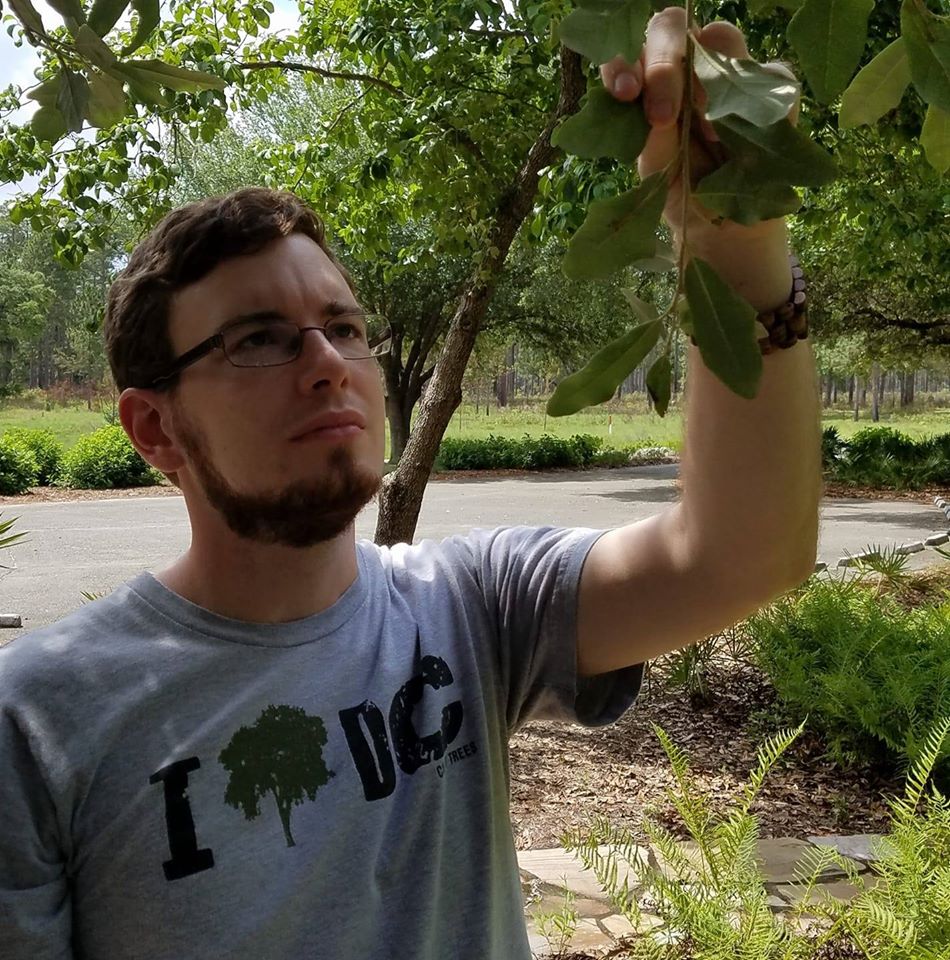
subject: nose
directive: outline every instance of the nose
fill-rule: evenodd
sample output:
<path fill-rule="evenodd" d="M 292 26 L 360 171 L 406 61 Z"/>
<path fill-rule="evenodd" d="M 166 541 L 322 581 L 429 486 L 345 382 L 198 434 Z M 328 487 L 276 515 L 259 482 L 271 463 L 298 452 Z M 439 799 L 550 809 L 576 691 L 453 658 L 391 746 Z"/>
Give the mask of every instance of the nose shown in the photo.
<path fill-rule="evenodd" d="M 345 383 L 350 371 L 348 362 L 330 342 L 323 327 L 301 327 L 302 341 L 300 355 L 297 359 L 299 385 L 302 391 L 308 393 L 324 385 L 339 386 Z"/>

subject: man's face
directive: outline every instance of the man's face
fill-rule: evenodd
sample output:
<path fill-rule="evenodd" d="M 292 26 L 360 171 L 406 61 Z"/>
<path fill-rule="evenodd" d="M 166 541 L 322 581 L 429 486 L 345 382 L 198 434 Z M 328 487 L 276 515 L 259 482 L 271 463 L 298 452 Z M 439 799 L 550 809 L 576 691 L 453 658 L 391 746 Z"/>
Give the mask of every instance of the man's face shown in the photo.
<path fill-rule="evenodd" d="M 192 477 L 234 532 L 253 540 L 303 547 L 332 538 L 344 530 L 379 488 L 384 450 L 384 406 L 381 376 L 376 359 L 343 359 L 318 330 L 305 333 L 301 355 L 291 363 L 275 367 L 237 368 L 217 349 L 182 372 L 173 405 L 175 432 Z M 259 253 L 226 261 L 199 281 L 175 294 L 170 311 L 169 331 L 175 356 L 179 356 L 236 318 L 259 312 L 275 313 L 301 326 L 322 326 L 343 308 L 358 312 L 361 308 L 340 273 L 318 245 L 301 233 L 274 241 Z M 349 414 L 358 427 L 333 430 L 310 430 L 321 417 L 335 413 Z"/>

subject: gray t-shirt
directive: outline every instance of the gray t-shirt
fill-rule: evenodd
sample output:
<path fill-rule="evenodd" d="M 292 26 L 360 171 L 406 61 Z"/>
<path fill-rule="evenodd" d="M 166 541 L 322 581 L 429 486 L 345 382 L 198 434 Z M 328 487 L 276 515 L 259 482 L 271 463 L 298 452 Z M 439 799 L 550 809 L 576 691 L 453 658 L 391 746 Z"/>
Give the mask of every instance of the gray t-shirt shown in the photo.
<path fill-rule="evenodd" d="M 0 956 L 5 960 L 216 960 L 527 960 L 529 953 L 509 810 L 508 737 L 529 718 L 559 719 L 597 726 L 615 721 L 639 693 L 641 665 L 583 681 L 576 676 L 576 598 L 581 568 L 598 531 L 513 527 L 389 549 L 358 542 L 358 578 L 331 608 L 305 619 L 275 626 L 229 620 L 189 603 L 146 574 L 49 627 L 21 637 L 0 651 Z"/>

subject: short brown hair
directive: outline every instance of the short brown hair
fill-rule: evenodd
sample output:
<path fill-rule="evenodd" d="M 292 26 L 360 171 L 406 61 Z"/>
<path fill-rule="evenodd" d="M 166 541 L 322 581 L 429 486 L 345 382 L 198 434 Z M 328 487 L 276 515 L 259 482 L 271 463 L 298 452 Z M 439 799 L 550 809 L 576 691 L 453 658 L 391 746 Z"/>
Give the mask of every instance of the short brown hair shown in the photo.
<path fill-rule="evenodd" d="M 104 325 L 106 348 L 115 383 L 120 390 L 130 387 L 148 387 L 166 372 L 175 359 L 168 329 L 170 303 L 174 293 L 206 276 L 223 261 L 258 252 L 271 242 L 294 233 L 303 233 L 319 244 L 355 293 L 351 277 L 326 244 L 325 227 L 319 215 L 291 192 L 251 187 L 185 205 L 167 214 L 134 250 L 125 269 L 117 277 L 109 290 Z M 161 387 L 171 387 L 177 380 L 162 381 Z"/>

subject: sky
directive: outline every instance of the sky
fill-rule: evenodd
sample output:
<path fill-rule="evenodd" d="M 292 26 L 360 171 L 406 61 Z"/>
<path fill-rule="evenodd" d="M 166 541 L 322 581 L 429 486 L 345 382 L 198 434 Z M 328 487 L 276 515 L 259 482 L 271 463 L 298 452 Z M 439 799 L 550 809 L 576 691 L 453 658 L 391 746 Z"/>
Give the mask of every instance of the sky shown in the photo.
<path fill-rule="evenodd" d="M 12 83 L 25 89 L 37 83 L 34 72 L 39 63 L 35 49 L 25 42 L 19 49 L 4 30 L 0 30 L 0 89 L 4 89 Z M 275 12 L 271 19 L 271 29 L 275 31 L 291 28 L 298 22 L 296 3 L 291 0 L 274 0 Z M 62 18 L 57 14 L 42 0 L 34 0 L 34 5 L 45 23 L 51 26 L 62 26 Z M 19 192 L 32 186 L 33 182 L 26 180 L 19 184 L 0 183 L 0 202 L 12 198 Z M 26 122 L 35 110 L 35 106 L 30 100 L 26 107 L 13 116 L 17 122 Z"/>

